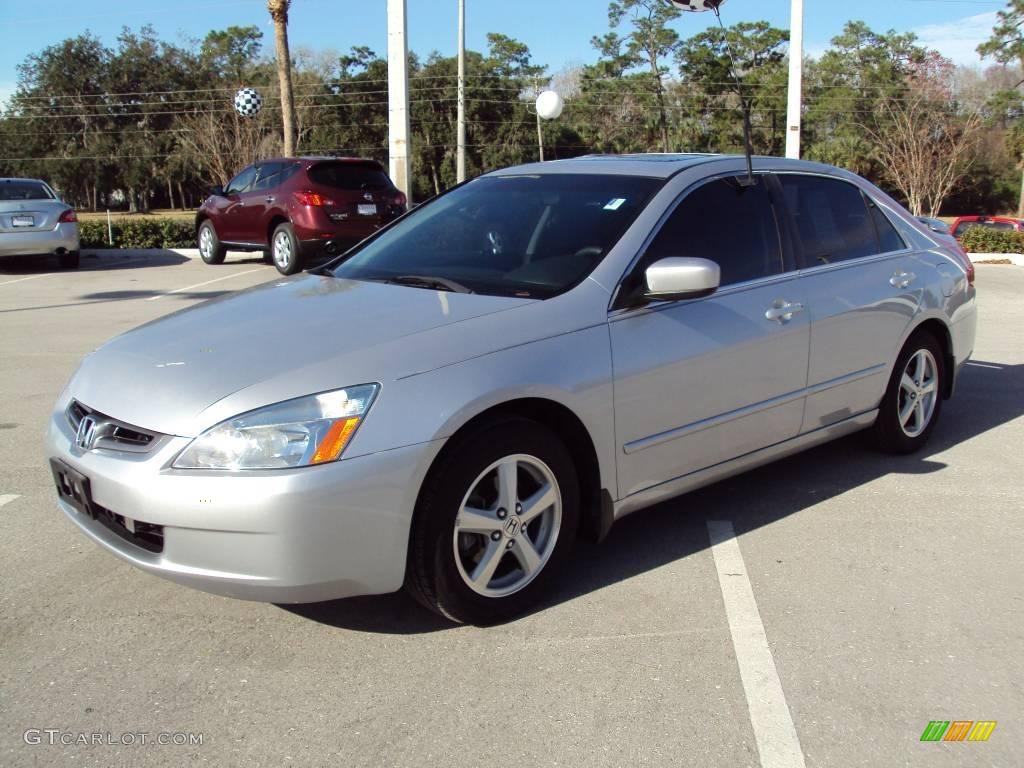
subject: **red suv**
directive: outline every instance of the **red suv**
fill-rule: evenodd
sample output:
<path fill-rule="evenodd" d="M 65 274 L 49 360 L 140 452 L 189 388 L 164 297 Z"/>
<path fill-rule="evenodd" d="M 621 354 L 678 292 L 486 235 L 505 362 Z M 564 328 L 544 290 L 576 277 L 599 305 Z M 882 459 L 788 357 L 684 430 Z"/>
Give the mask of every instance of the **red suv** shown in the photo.
<path fill-rule="evenodd" d="M 395 187 L 378 162 L 360 158 L 305 157 L 268 159 L 250 165 L 229 182 L 226 188 L 214 187 L 197 212 L 196 231 L 201 258 L 208 264 L 222 264 L 227 250 L 262 251 L 267 262 L 274 264 L 282 274 L 292 274 L 300 270 L 306 256 L 340 253 L 405 212 L 407 203 L 405 195 Z"/>
<path fill-rule="evenodd" d="M 1018 219 L 1002 217 L 978 216 L 964 216 L 955 220 L 949 232 L 958 240 L 969 228 L 979 226 L 992 229 L 1010 231 L 1019 231 L 1024 230 L 1024 222 Z"/>

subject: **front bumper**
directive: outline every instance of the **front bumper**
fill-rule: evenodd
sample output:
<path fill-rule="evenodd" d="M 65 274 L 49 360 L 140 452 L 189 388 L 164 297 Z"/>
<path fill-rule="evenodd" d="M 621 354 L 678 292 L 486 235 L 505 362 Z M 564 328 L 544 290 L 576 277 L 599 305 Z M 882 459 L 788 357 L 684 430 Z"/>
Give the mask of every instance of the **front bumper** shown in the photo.
<path fill-rule="evenodd" d="M 54 230 L 15 232 L 6 232 L 0 233 L 0 256 L 50 255 L 62 252 L 72 252 L 80 250 L 80 242 L 79 229 L 77 223 L 60 223 Z"/>
<path fill-rule="evenodd" d="M 395 591 L 402 586 L 411 518 L 420 484 L 440 445 L 440 441 L 294 470 L 234 472 L 201 472 L 168 469 L 171 462 L 190 438 L 162 437 L 148 454 L 135 454 L 104 450 L 80 451 L 60 404 L 51 419 L 46 442 L 47 454 L 88 477 L 94 503 L 132 521 L 162 527 L 163 551 L 153 553 L 127 540 L 102 523 L 58 499 L 58 506 L 83 533 L 111 552 L 143 570 L 187 586 L 236 598 L 282 603 L 300 603 Z"/>

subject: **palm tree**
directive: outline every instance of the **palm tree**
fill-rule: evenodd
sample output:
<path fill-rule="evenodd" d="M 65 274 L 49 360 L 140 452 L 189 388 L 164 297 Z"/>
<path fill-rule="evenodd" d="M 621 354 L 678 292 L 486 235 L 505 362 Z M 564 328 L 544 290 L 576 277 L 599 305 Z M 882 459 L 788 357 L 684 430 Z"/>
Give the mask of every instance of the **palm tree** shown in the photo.
<path fill-rule="evenodd" d="M 283 151 L 285 156 L 295 156 L 295 112 L 287 31 L 288 16 L 291 0 L 268 0 L 267 8 L 274 22 L 277 66 L 281 99 L 283 126 Z"/>

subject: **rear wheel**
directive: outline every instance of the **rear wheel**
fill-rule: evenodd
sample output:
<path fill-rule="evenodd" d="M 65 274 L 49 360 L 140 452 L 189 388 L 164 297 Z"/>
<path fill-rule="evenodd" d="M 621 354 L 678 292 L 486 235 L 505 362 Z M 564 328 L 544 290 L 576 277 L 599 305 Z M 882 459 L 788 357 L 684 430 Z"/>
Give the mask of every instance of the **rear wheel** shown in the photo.
<path fill-rule="evenodd" d="M 80 263 L 80 251 L 69 251 L 58 255 L 59 263 L 61 268 L 70 269 L 78 268 Z"/>
<path fill-rule="evenodd" d="M 945 359 L 939 344 L 931 333 L 921 332 L 911 337 L 898 357 L 874 427 L 876 441 L 881 449 L 891 453 L 906 454 L 916 451 L 926 443 L 938 420 L 942 403 L 942 394 L 945 381 Z"/>
<path fill-rule="evenodd" d="M 204 262 L 211 265 L 220 264 L 225 260 L 226 253 L 226 249 L 220 242 L 213 225 L 208 219 L 200 225 L 198 232 L 198 243 L 200 255 Z"/>
<path fill-rule="evenodd" d="M 300 245 L 294 233 L 294 229 L 290 223 L 285 222 L 279 225 L 274 231 L 271 241 L 271 251 L 273 264 L 283 275 L 290 275 L 296 273 L 301 269 L 301 258 Z"/>
<path fill-rule="evenodd" d="M 427 607 L 455 621 L 485 625 L 507 620 L 528 609 L 543 597 L 572 550 L 578 526 L 579 492 L 577 475 L 571 455 L 557 437 L 543 425 L 515 417 L 496 422 L 455 447 L 431 473 L 421 493 L 411 538 L 406 584 L 413 596 Z"/>

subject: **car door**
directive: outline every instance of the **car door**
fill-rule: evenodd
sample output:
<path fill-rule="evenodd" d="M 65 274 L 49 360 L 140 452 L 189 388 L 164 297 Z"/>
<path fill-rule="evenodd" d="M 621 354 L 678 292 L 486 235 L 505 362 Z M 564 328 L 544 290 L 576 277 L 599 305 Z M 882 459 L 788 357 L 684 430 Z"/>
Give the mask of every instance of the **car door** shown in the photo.
<path fill-rule="evenodd" d="M 880 206 L 857 185 L 839 178 L 802 174 L 777 175 L 797 246 L 801 282 L 811 320 L 811 340 L 807 397 L 803 431 L 811 431 L 877 408 L 903 337 L 918 308 L 926 274 Z"/>
<path fill-rule="evenodd" d="M 711 180 L 685 194 L 657 232 L 621 286 L 618 296 L 633 295 L 647 265 L 666 257 L 698 257 L 717 261 L 723 274 L 719 291 L 702 299 L 613 307 L 609 322 L 614 371 L 614 400 L 620 497 L 625 496 L 796 436 L 801 425 L 809 346 L 809 325 L 793 263 L 785 243 L 770 185 L 765 177 L 749 187 L 734 177 Z"/>
<path fill-rule="evenodd" d="M 257 164 L 257 177 L 250 189 L 241 195 L 243 205 L 240 210 L 240 241 L 248 243 L 261 243 L 269 245 L 268 220 L 267 212 L 276 202 L 274 189 L 278 182 L 283 164 L 277 161 L 271 161 Z"/>
<path fill-rule="evenodd" d="M 256 165 L 246 168 L 230 181 L 224 192 L 223 199 L 223 207 L 220 211 L 216 222 L 218 235 L 222 241 L 231 242 L 246 242 L 243 236 L 245 229 L 245 201 L 243 197 L 251 188 L 256 178 L 257 172 Z"/>

